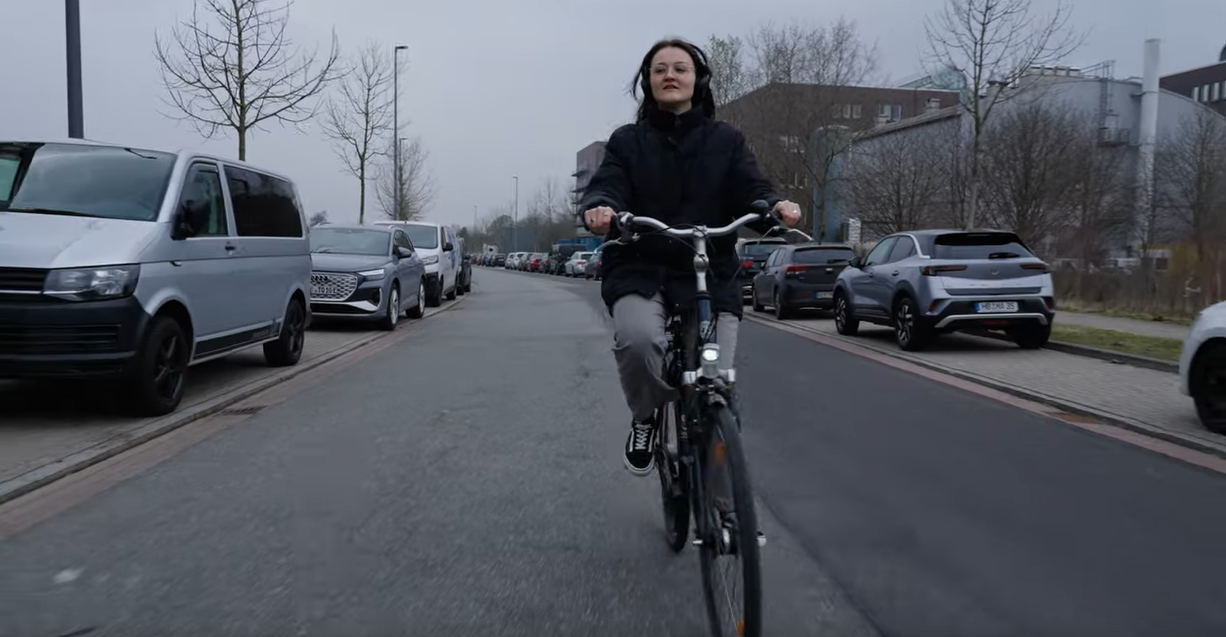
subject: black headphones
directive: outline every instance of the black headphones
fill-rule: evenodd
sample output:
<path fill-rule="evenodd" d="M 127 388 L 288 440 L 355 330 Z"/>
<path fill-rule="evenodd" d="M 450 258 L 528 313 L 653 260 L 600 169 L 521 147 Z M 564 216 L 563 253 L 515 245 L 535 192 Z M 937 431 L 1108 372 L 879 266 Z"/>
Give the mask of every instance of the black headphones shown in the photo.
<path fill-rule="evenodd" d="M 671 42 L 660 49 L 670 46 L 685 49 L 694 60 L 696 77 L 691 103 L 694 108 L 701 108 L 708 92 L 711 78 L 711 70 L 706 54 L 696 45 L 686 42 L 681 43 Z M 645 59 L 640 71 L 641 79 L 640 87 L 645 97 L 651 95 L 650 70 L 651 60 L 655 52 L 653 52 Z"/>

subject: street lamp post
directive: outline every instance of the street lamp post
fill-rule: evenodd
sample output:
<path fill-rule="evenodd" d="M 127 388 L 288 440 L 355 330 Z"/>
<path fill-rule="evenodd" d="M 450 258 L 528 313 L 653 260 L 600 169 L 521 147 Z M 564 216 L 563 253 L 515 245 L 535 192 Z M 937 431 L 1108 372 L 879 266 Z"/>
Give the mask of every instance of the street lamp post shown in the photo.
<path fill-rule="evenodd" d="M 401 202 L 401 192 L 402 188 L 401 175 L 400 141 L 398 115 L 398 103 L 400 94 L 399 87 L 399 72 L 398 68 L 399 52 L 407 49 L 407 45 L 396 45 L 393 52 L 394 64 L 394 91 L 393 106 L 394 132 L 393 136 L 394 142 L 393 156 L 394 166 L 393 172 L 394 186 L 394 194 L 393 201 L 395 209 L 395 217 L 398 221 L 402 213 Z"/>
<path fill-rule="evenodd" d="M 83 112 L 80 15 L 79 0 L 65 0 L 66 32 L 67 90 L 68 138 L 83 139 Z"/>
<path fill-rule="evenodd" d="M 518 243 L 518 176 L 513 176 L 514 184 L 514 188 L 513 229 L 513 242 L 514 250 L 518 251 L 519 244 Z"/>

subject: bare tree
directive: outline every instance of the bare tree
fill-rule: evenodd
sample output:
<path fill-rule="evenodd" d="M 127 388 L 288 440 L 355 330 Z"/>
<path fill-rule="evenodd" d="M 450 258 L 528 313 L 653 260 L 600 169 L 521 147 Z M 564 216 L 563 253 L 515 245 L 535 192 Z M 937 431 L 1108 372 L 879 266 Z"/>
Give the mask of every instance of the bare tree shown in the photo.
<path fill-rule="evenodd" d="M 324 224 L 328 222 L 328 212 L 324 210 L 315 213 L 311 215 L 308 225 L 312 227 Z"/>
<path fill-rule="evenodd" d="M 392 75 L 388 58 L 381 45 L 371 41 L 360 51 L 350 72 L 339 85 L 339 94 L 333 96 L 326 108 L 323 125 L 324 133 L 334 141 L 336 154 L 343 161 L 346 168 L 359 182 L 359 223 L 365 223 L 367 186 L 372 159 L 382 151 L 383 145 L 377 143 L 392 128 L 391 115 L 392 99 Z"/>
<path fill-rule="evenodd" d="M 291 0 L 275 7 L 269 0 L 195 0 L 191 19 L 173 28 L 170 43 L 155 35 L 156 57 L 160 67 L 162 80 L 169 93 L 167 104 L 180 113 L 177 119 L 190 121 L 201 135 L 211 139 L 222 128 L 233 130 L 238 137 L 238 158 L 245 161 L 248 133 L 269 121 L 294 124 L 305 122 L 315 114 L 314 99 L 338 73 L 339 46 L 334 32 L 329 54 L 320 61 L 315 53 L 302 54 L 292 50 L 292 44 L 286 34 Z"/>
<path fill-rule="evenodd" d="M 1068 29 L 1071 8 L 1062 1 L 1049 16 L 1032 15 L 1031 0 L 947 0 L 942 12 L 927 19 L 925 25 L 930 51 L 927 65 L 932 70 L 954 68 L 968 77 L 970 97 L 963 105 L 972 119 L 973 133 L 965 227 L 974 228 L 979 203 L 984 134 L 991 115 L 996 106 L 1018 94 L 1022 78 L 1033 69 L 1058 63 L 1081 46 L 1086 36 Z"/>
<path fill-rule="evenodd" d="M 393 160 L 382 164 L 376 183 L 376 197 L 386 217 L 393 220 L 408 221 L 421 218 L 437 196 L 437 186 L 429 170 L 429 152 L 419 138 L 414 138 L 406 144 L 402 143 L 399 156 L 401 162 L 398 184 Z M 399 209 L 397 209 L 397 189 L 399 189 Z M 391 152 L 386 155 L 395 156 Z"/>
<path fill-rule="evenodd" d="M 1081 130 L 1075 135 L 1071 154 L 1061 168 L 1074 182 L 1067 195 L 1073 226 L 1067 236 L 1072 252 L 1079 260 L 1075 292 L 1077 298 L 1086 299 L 1086 274 L 1106 257 L 1110 245 L 1120 238 L 1126 236 L 1132 222 L 1133 203 L 1126 147 L 1112 147 L 1100 145 L 1098 129 L 1085 117 Z"/>
<path fill-rule="evenodd" d="M 741 96 L 749 90 L 752 82 L 746 63 L 743 43 L 741 39 L 731 34 L 723 38 L 713 35 L 708 39 L 707 48 L 712 74 L 710 86 L 716 105 L 721 106 Z"/>
<path fill-rule="evenodd" d="M 836 188 L 837 172 L 830 170 L 838 157 L 847 150 L 850 140 L 847 119 L 853 116 L 849 89 L 864 84 L 878 69 L 877 47 L 864 44 L 855 23 L 841 18 L 828 25 L 809 25 L 794 21 L 783 26 L 767 22 L 746 38 L 747 49 L 729 44 L 722 48 L 722 55 L 713 57 L 714 77 L 744 77 L 744 90 L 758 90 L 761 98 L 752 109 L 727 109 L 724 116 L 742 130 L 757 156 L 765 176 L 772 180 L 786 197 L 800 203 L 805 214 L 802 226 L 815 226 L 824 234 L 828 193 Z"/>
<path fill-rule="evenodd" d="M 933 210 L 948 180 L 940 163 L 933 161 L 932 153 L 941 143 L 932 129 L 921 128 L 889 135 L 853 147 L 846 157 L 848 164 L 848 198 L 862 224 L 881 236 L 896 232 L 924 227 L 933 219 Z"/>
<path fill-rule="evenodd" d="M 1221 285 L 1219 269 L 1220 246 L 1226 229 L 1226 129 L 1221 116 L 1201 107 L 1196 114 L 1184 120 L 1177 132 L 1161 149 L 1155 168 L 1155 183 L 1159 185 L 1159 199 L 1196 250 L 1196 275 L 1202 295 L 1201 306 L 1210 298 L 1221 298 Z"/>
<path fill-rule="evenodd" d="M 1042 245 L 1054 241 L 1070 219 L 1067 208 L 1069 195 L 1077 183 L 1068 169 L 1076 154 L 1076 140 L 1081 132 L 1084 121 L 1078 114 L 1061 105 L 1032 100 L 1009 109 L 989 131 L 986 138 L 991 149 L 982 168 L 986 186 L 981 190 L 984 217 L 996 227 L 1009 228 L 1031 244 Z"/>

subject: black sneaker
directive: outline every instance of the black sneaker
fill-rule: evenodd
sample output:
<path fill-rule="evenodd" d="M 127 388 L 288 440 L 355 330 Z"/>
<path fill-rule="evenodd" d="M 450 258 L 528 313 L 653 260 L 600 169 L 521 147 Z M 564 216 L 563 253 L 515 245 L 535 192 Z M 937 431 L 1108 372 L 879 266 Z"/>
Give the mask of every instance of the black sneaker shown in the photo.
<path fill-rule="evenodd" d="M 626 442 L 624 459 L 626 468 L 634 475 L 642 477 L 650 474 L 654 468 L 654 451 L 655 425 L 653 421 L 645 422 L 633 421 L 630 433 Z"/>

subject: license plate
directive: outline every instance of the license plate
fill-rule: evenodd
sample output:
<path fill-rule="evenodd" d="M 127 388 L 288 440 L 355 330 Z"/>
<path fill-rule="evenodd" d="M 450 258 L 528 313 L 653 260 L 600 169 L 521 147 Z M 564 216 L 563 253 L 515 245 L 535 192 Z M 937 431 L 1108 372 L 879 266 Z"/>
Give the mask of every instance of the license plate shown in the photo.
<path fill-rule="evenodd" d="M 816 299 L 829 299 L 833 297 L 833 293 L 829 291 L 820 291 L 816 293 Z"/>
<path fill-rule="evenodd" d="M 1017 302 L 1007 301 L 1009 302 L 983 302 L 974 304 L 977 312 L 982 313 L 1013 312 L 1019 311 Z"/>

